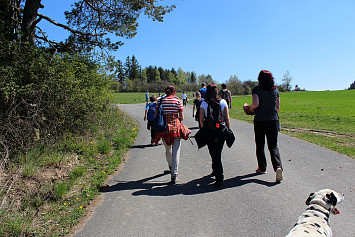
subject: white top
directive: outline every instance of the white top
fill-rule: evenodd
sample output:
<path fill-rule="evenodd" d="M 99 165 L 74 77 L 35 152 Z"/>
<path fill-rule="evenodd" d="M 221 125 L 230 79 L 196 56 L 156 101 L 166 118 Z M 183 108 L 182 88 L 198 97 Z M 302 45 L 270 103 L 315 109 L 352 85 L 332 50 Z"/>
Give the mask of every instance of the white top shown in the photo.
<path fill-rule="evenodd" d="M 226 108 L 228 108 L 228 105 L 226 101 L 227 100 L 221 99 L 220 102 L 222 112 L 225 117 L 224 110 Z M 200 108 L 203 108 L 205 113 L 205 117 L 207 117 L 207 111 L 208 105 L 205 101 L 201 101 L 203 102 L 201 103 Z"/>
<path fill-rule="evenodd" d="M 182 99 L 186 99 L 187 98 L 186 94 L 182 94 Z"/>

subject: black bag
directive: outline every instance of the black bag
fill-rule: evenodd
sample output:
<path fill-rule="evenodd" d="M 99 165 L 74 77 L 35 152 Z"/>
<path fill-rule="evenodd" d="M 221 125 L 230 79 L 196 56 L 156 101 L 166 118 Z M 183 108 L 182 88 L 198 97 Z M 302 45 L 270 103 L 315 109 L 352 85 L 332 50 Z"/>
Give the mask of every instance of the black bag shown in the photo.
<path fill-rule="evenodd" d="M 224 98 L 229 105 L 229 90 L 222 90 L 223 92 L 223 100 Z"/>
<path fill-rule="evenodd" d="M 222 130 L 225 126 L 225 120 L 222 113 L 221 106 L 219 103 L 209 103 L 207 109 L 207 116 L 205 119 L 205 123 L 208 129 L 213 130 Z"/>
<path fill-rule="evenodd" d="M 155 131 L 157 132 L 161 132 L 165 130 L 167 126 L 165 118 L 163 113 L 163 109 L 161 103 L 162 102 L 160 99 L 157 116 L 155 117 L 153 125 Z"/>

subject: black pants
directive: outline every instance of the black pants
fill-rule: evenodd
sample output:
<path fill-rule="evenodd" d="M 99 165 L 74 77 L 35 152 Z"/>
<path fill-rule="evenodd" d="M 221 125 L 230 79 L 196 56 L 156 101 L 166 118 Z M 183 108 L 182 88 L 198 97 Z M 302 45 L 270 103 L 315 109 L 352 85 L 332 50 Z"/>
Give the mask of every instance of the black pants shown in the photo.
<path fill-rule="evenodd" d="M 183 99 L 183 106 L 186 106 L 187 100 L 188 99 Z"/>
<path fill-rule="evenodd" d="M 212 166 L 213 174 L 216 178 L 216 181 L 223 181 L 224 177 L 223 172 L 223 168 L 221 158 L 222 151 L 224 144 L 224 140 L 220 141 L 216 141 L 218 142 L 212 141 L 208 141 L 207 143 L 208 149 L 212 159 Z"/>
<path fill-rule="evenodd" d="M 154 126 L 153 125 L 154 121 L 148 121 L 147 125 L 147 129 L 150 130 L 151 134 L 151 142 L 155 137 L 155 133 Z"/>
<path fill-rule="evenodd" d="M 256 154 L 258 162 L 258 166 L 260 171 L 266 171 L 267 166 L 267 162 L 264 150 L 265 144 L 265 135 L 266 137 L 268 146 L 268 150 L 269 150 L 274 171 L 278 168 L 282 168 L 282 164 L 280 155 L 279 150 L 277 145 L 278 135 L 278 120 L 273 120 L 271 121 L 254 121 L 254 128 L 256 148 Z"/>

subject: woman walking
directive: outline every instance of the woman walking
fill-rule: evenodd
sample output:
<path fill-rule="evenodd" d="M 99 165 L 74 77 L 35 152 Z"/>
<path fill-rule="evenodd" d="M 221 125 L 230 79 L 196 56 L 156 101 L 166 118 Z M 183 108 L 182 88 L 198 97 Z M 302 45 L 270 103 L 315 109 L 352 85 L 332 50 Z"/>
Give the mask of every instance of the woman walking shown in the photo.
<path fill-rule="evenodd" d="M 200 106 L 202 102 L 201 95 L 201 93 L 200 92 L 196 92 L 196 99 L 194 99 L 193 104 L 193 108 L 192 117 L 196 119 L 195 120 L 199 123 L 199 128 L 202 128 L 200 127 L 199 118 Z M 195 111 L 196 108 L 196 113 Z"/>
<path fill-rule="evenodd" d="M 171 174 L 171 183 L 174 184 L 178 182 L 178 167 L 180 156 L 180 152 L 181 138 L 188 139 L 191 132 L 185 125 L 181 123 L 184 119 L 183 106 L 180 99 L 174 95 L 177 93 L 175 87 L 170 85 L 165 90 L 166 96 L 161 98 L 158 102 L 156 109 L 155 116 L 156 118 L 160 105 L 163 109 L 164 113 L 165 120 L 166 118 L 167 127 L 165 131 L 157 133 L 153 143 L 157 144 L 161 138 L 166 150 L 166 158 Z"/>
<path fill-rule="evenodd" d="M 255 111 L 254 124 L 254 128 L 256 148 L 256 153 L 258 164 L 257 173 L 262 174 L 266 174 L 267 162 L 264 150 L 265 144 L 265 135 L 267 140 L 268 146 L 274 171 L 276 172 L 276 181 L 281 182 L 283 178 L 283 171 L 281 159 L 277 144 L 278 142 L 278 129 L 279 121 L 278 114 L 280 107 L 280 100 L 279 93 L 275 85 L 272 73 L 266 70 L 263 70 L 259 72 L 258 81 L 259 85 L 252 90 L 252 95 L 253 101 L 250 110 Z"/>
<path fill-rule="evenodd" d="M 210 83 L 207 87 L 205 99 L 201 104 L 200 109 L 200 120 L 201 130 L 206 128 L 205 132 L 207 137 L 206 142 L 210 155 L 212 159 L 212 174 L 216 179 L 215 186 L 222 186 L 224 178 L 222 160 L 221 162 L 221 157 L 223 146 L 224 146 L 225 138 L 222 134 L 223 126 L 230 128 L 230 123 L 228 106 L 227 102 L 223 99 L 218 98 L 218 88 L 216 84 Z M 222 120 L 226 122 L 220 124 L 216 124 L 217 130 L 209 126 L 209 122 L 206 118 L 211 116 L 211 108 L 218 111 L 222 113 Z"/>

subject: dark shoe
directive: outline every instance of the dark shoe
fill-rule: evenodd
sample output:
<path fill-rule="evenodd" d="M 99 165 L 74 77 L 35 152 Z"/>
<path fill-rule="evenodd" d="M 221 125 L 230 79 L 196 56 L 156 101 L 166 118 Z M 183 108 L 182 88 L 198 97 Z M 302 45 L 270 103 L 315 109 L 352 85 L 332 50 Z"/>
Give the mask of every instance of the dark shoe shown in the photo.
<path fill-rule="evenodd" d="M 171 179 L 170 183 L 174 185 L 175 184 L 178 182 L 178 177 L 176 176 L 172 176 Z"/>
<path fill-rule="evenodd" d="M 223 186 L 223 182 L 224 184 L 223 180 L 217 180 L 214 184 L 215 186 L 219 187 Z"/>

